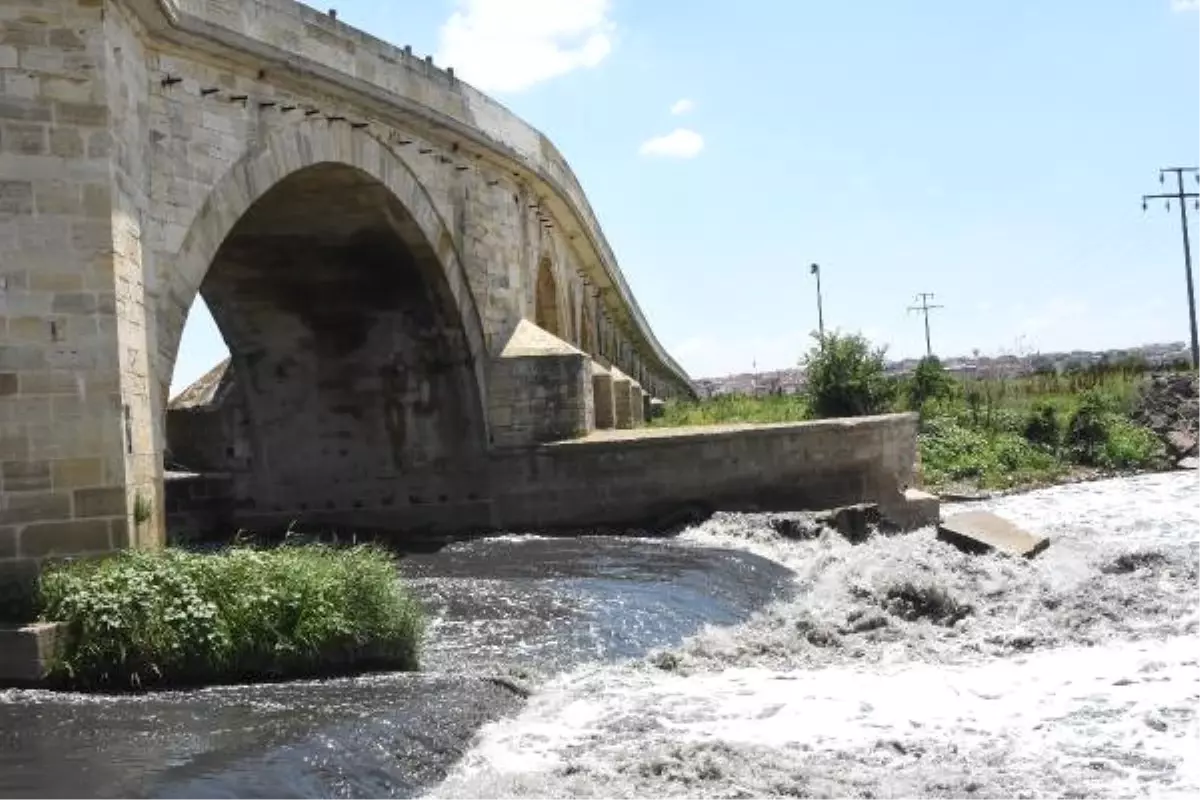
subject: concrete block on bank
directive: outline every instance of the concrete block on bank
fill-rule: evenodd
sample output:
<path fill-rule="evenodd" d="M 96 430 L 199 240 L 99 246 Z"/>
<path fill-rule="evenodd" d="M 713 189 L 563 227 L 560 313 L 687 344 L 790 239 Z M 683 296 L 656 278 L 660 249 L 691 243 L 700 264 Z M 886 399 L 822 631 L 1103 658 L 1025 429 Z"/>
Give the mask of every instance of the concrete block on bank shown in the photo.
<path fill-rule="evenodd" d="M 44 680 L 51 660 L 55 654 L 60 641 L 63 626 L 59 623 L 33 623 L 17 627 L 0 627 L 0 685 L 17 686 L 38 685 Z"/>
<path fill-rule="evenodd" d="M 937 524 L 940 519 L 940 499 L 936 496 L 921 490 L 909 488 L 905 490 L 897 501 L 880 503 L 883 520 L 905 532 L 923 527 Z"/>
<path fill-rule="evenodd" d="M 937 539 L 953 544 L 966 552 L 980 554 L 995 551 L 1031 558 L 1049 547 L 1049 538 L 1031 533 L 990 512 L 982 511 L 973 511 L 953 515 L 939 525 Z"/>

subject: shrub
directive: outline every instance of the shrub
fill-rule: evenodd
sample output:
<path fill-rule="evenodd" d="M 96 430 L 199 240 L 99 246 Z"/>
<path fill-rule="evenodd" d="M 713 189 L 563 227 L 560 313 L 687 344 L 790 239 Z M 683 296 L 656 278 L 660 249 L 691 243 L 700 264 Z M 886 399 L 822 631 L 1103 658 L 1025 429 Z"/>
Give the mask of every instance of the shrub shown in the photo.
<path fill-rule="evenodd" d="M 1094 390 L 1087 390 L 1082 395 L 1079 405 L 1071 418 L 1066 431 L 1066 444 L 1070 449 L 1072 456 L 1078 463 L 1096 466 L 1105 466 L 1105 445 L 1107 438 L 1106 422 L 1111 412 L 1109 402 L 1102 394 Z"/>
<path fill-rule="evenodd" d="M 952 393 L 953 383 L 937 356 L 928 356 L 920 360 L 906 388 L 910 409 L 921 411 L 929 402 L 949 397 Z"/>
<path fill-rule="evenodd" d="M 1052 454 L 1035 447 L 1018 435 L 1011 433 L 989 433 L 968 427 L 949 417 L 940 417 L 927 421 L 919 438 L 922 469 L 925 478 L 932 486 L 942 486 L 957 481 L 970 480 L 984 487 L 1005 488 L 1026 483 L 1053 479 L 1064 471 L 1061 462 Z"/>
<path fill-rule="evenodd" d="M 208 555 L 170 549 L 158 552 L 128 551 L 101 560 L 73 561 L 49 567 L 38 583 L 41 618 L 66 623 L 64 642 L 49 676 L 61 683 L 82 688 L 138 688 L 153 685 L 282 678 L 369 666 L 416 669 L 423 626 L 419 608 L 398 583 L 392 557 L 384 550 L 369 546 L 338 549 L 317 544 L 262 550 L 239 547 Z"/>
<path fill-rule="evenodd" d="M 1056 408 L 1050 403 L 1043 401 L 1039 401 L 1032 407 L 1025 420 L 1023 432 L 1024 438 L 1032 443 L 1056 450 L 1062 440 L 1062 428 Z"/>
<path fill-rule="evenodd" d="M 886 411 L 893 397 L 894 386 L 884 373 L 885 348 L 872 349 L 866 338 L 856 334 L 845 335 L 834 332 L 823 337 L 814 335 L 818 342 L 804 358 L 810 410 L 818 417 L 842 417 L 868 415 Z"/>
<path fill-rule="evenodd" d="M 1114 416 L 1109 421 L 1107 428 L 1107 437 L 1104 448 L 1104 454 L 1107 465 L 1119 469 L 1146 468 L 1158 465 L 1166 459 L 1162 442 L 1151 430 Z"/>

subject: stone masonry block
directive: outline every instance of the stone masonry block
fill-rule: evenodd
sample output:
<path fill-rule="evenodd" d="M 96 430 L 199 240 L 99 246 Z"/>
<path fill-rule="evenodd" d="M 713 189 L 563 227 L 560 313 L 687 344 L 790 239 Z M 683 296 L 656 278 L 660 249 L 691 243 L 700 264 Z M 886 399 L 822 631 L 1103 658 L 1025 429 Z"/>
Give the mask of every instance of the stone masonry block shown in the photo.
<path fill-rule="evenodd" d="M 0 500 L 0 525 L 26 523 L 45 519 L 68 518 L 71 512 L 71 498 L 69 494 L 58 492 L 10 492 L 6 490 Z"/>
<path fill-rule="evenodd" d="M 51 475 L 50 464 L 45 461 L 5 461 L 0 463 L 0 487 L 5 492 L 28 492 L 49 491 L 51 487 Z"/>
<path fill-rule="evenodd" d="M 630 378 L 613 365 L 611 370 L 614 401 L 614 409 L 615 427 L 619 429 L 628 429 L 634 426 L 631 406 L 629 400 L 632 382 Z"/>
<path fill-rule="evenodd" d="M 75 490 L 73 494 L 74 500 L 75 517 L 80 518 L 120 516 L 126 514 L 126 495 L 124 487 L 93 487 Z"/>
<path fill-rule="evenodd" d="M 111 549 L 110 526 L 108 519 L 87 519 L 56 522 L 44 522 L 27 525 L 21 535 L 20 550 L 22 557 L 33 558 L 103 552 Z"/>

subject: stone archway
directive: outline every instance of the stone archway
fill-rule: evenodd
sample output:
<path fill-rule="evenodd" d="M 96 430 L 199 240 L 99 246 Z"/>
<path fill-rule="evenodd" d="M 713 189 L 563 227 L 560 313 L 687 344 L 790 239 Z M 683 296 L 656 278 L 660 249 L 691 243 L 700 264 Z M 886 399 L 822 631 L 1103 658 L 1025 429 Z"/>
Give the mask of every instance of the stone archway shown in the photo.
<path fill-rule="evenodd" d="M 539 261 L 535 293 L 535 324 L 544 330 L 561 339 L 565 338 L 563 334 L 562 316 L 560 312 L 559 302 L 558 287 L 549 258 L 544 257 Z"/>
<path fill-rule="evenodd" d="M 298 129 L 279 134 L 234 166 L 211 193 L 192 225 L 172 271 L 166 277 L 169 304 L 185 309 L 202 293 L 228 345 L 247 430 L 249 463 L 235 478 L 236 501 L 248 520 L 271 522 L 300 518 L 365 527 L 388 527 L 446 517 L 447 505 L 476 503 L 484 490 L 486 437 L 483 331 L 451 238 L 423 188 L 399 158 L 378 141 L 341 132 Z M 160 313 L 158 377 L 164 389 L 170 378 L 185 313 Z"/>

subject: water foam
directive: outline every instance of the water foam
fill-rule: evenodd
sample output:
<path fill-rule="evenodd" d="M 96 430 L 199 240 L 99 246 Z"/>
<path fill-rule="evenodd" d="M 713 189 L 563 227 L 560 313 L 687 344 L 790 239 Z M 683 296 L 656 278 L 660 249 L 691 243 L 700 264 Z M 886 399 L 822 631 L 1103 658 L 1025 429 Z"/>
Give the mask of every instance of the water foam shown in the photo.
<path fill-rule="evenodd" d="M 434 794 L 441 796 L 725 796 L 794 795 L 1054 796 L 1200 792 L 1200 776 L 1190 756 L 1197 750 L 1200 652 L 1197 648 L 1197 522 L 1194 477 L 1174 474 L 1065 487 L 993 501 L 986 507 L 1054 538 L 1050 549 L 1034 561 L 966 555 L 936 540 L 931 530 L 852 545 L 830 533 L 808 541 L 782 541 L 761 515 L 721 515 L 681 536 L 688 543 L 752 549 L 795 570 L 798 593 L 734 628 L 709 628 L 679 647 L 639 662 L 579 669 L 546 683 L 519 716 L 485 727 L 473 749 Z"/>

